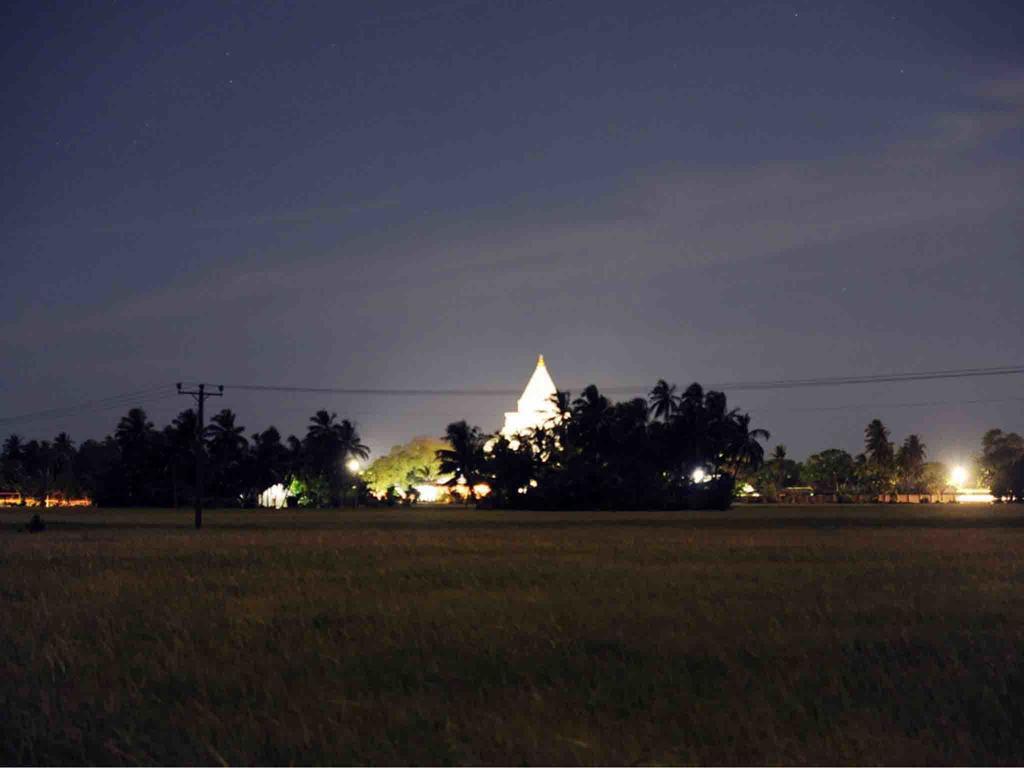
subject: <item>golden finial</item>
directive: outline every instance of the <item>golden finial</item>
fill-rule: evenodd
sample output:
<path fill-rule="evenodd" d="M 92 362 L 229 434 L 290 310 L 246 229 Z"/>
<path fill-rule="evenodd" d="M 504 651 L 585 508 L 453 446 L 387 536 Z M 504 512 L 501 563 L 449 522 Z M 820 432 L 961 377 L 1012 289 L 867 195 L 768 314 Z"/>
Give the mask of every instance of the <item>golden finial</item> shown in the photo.
<path fill-rule="evenodd" d="M 545 362 L 543 354 L 539 354 L 538 358 L 538 362 L 537 365 L 540 366 L 545 366 Z"/>

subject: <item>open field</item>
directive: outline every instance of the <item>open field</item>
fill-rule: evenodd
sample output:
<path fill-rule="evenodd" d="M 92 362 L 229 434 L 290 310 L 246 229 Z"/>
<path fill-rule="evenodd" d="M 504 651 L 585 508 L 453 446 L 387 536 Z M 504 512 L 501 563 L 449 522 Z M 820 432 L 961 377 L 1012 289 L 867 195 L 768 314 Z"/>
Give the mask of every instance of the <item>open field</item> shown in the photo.
<path fill-rule="evenodd" d="M 1009 506 L 760 507 L 703 513 L 515 513 L 448 509 L 208 513 L 204 531 L 191 530 L 191 511 L 47 511 L 48 531 L 35 535 L 16 531 L 29 515 L 21 510 L 0 511 L 0 763 L 129 763 L 1024 763 L 1024 508 Z"/>

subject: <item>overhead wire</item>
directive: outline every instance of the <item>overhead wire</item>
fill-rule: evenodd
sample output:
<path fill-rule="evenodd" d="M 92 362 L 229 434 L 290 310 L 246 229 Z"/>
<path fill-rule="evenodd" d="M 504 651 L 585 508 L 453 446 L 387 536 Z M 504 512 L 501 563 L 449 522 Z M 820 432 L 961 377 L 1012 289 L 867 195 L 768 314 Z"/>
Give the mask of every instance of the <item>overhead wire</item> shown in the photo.
<path fill-rule="evenodd" d="M 736 391 L 779 390 L 808 387 L 819 387 L 992 377 L 1024 374 L 1024 366 L 999 366 L 993 367 L 847 376 L 733 382 L 713 385 L 707 388 Z M 520 395 L 519 389 L 487 388 L 398 388 L 301 386 L 248 383 L 230 383 L 224 385 L 225 390 L 310 394 L 405 397 L 507 397 Z M 150 404 L 176 396 L 178 391 L 170 384 L 146 388 L 81 402 L 71 405 L 0 418 L 0 428 L 111 410 L 128 406 Z M 924 407 L 1020 401 L 1024 398 L 1011 398 L 883 403 L 776 409 L 802 412 L 850 410 L 872 408 Z M 601 388 L 603 392 L 611 394 L 646 393 L 649 387 L 641 385 L 621 385 Z M 768 410 L 772 406 L 760 406 Z"/>
<path fill-rule="evenodd" d="M 0 427 L 4 427 L 70 417 L 80 415 L 107 411 L 125 407 L 151 403 L 176 396 L 176 392 L 168 386 L 160 386 L 82 402 L 61 408 L 55 408 L 0 418 Z"/>
<path fill-rule="evenodd" d="M 1001 376 L 1024 374 L 1024 366 L 1000 366 L 992 367 L 848 376 L 729 382 L 711 385 L 710 389 L 745 390 L 781 389 L 851 385 L 877 383 L 890 383 Z M 424 396 L 453 397 L 512 396 L 520 394 L 521 390 L 497 388 L 393 388 L 298 386 L 275 384 L 232 383 L 224 385 L 225 389 L 248 391 L 283 392 L 372 396 Z M 616 385 L 601 387 L 602 392 L 621 394 L 625 393 L 646 392 L 650 387 L 643 385 Z"/>

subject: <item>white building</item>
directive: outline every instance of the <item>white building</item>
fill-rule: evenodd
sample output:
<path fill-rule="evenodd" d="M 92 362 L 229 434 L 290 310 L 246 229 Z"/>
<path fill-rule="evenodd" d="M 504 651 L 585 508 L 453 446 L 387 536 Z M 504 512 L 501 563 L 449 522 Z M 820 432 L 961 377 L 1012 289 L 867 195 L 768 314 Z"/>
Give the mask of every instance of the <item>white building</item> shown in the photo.
<path fill-rule="evenodd" d="M 539 355 L 536 367 L 517 403 L 517 410 L 504 413 L 504 424 L 499 434 L 511 441 L 536 429 L 550 425 L 558 421 L 561 415 L 554 399 L 557 393 L 555 385 L 547 369 L 543 355 Z"/>

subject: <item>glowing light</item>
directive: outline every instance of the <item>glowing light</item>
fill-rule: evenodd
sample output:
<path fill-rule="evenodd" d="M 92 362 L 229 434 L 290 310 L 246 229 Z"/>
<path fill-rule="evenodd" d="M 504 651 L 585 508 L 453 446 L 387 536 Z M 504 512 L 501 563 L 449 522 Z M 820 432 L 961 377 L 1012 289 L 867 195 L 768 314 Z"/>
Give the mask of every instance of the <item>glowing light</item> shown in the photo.
<path fill-rule="evenodd" d="M 0 507 L 13 507 L 18 506 L 33 507 L 40 506 L 39 498 L 29 495 L 24 496 L 18 492 L 0 492 Z M 79 507 L 92 506 L 93 502 L 89 499 L 84 497 L 74 498 L 68 498 L 59 493 L 54 495 L 47 495 L 44 500 L 44 507 Z"/>
<path fill-rule="evenodd" d="M 707 474 L 703 468 L 698 468 L 693 471 L 691 477 L 694 483 L 704 483 L 707 479 Z"/>
<path fill-rule="evenodd" d="M 970 489 L 962 489 L 956 493 L 956 498 L 957 502 L 964 503 L 989 503 L 994 502 L 995 498 L 988 489 L 980 488 L 972 488 Z"/>
<path fill-rule="evenodd" d="M 415 490 L 419 493 L 419 500 L 423 502 L 432 503 L 439 501 L 441 497 L 441 490 L 438 486 L 430 484 L 422 484 L 414 486 Z"/>
<path fill-rule="evenodd" d="M 294 495 L 291 491 L 282 484 L 278 483 L 269 487 L 259 494 L 257 502 L 260 507 L 279 509 L 287 507 L 288 499 Z"/>
<path fill-rule="evenodd" d="M 353 458 L 348 460 L 346 464 L 347 469 L 353 474 L 358 473 L 361 467 L 360 463 L 357 459 Z"/>
<path fill-rule="evenodd" d="M 957 466 L 952 469 L 949 479 L 950 484 L 958 488 L 964 488 L 968 479 L 968 472 L 966 468 L 962 466 Z"/>

